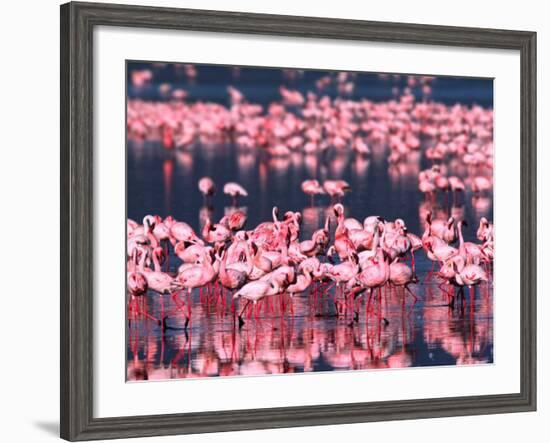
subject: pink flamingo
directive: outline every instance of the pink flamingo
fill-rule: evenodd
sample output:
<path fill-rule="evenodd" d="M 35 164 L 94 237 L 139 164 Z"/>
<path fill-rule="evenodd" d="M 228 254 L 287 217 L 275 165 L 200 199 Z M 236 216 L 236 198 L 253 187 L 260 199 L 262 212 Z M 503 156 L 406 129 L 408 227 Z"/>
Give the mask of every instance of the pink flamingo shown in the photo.
<path fill-rule="evenodd" d="M 361 296 L 363 292 L 361 288 L 367 288 L 369 293 L 369 298 L 367 303 L 369 303 L 371 298 L 372 292 L 375 288 L 378 290 L 378 294 L 379 304 L 381 301 L 381 288 L 389 281 L 390 275 L 390 267 L 387 261 L 385 253 L 380 247 L 374 257 L 370 259 L 370 263 L 364 267 L 364 269 L 358 274 L 356 278 L 360 286 L 359 292 L 353 297 Z M 389 324 L 388 320 L 384 318 L 384 323 Z M 358 318 L 358 312 L 354 318 Z"/>
<path fill-rule="evenodd" d="M 462 227 L 467 225 L 465 221 L 461 220 L 458 224 L 459 244 L 459 253 L 469 262 L 474 261 L 478 263 L 482 261 L 487 262 L 489 261 L 483 250 L 483 246 L 470 242 L 465 242 L 463 238 Z"/>
<path fill-rule="evenodd" d="M 345 193 L 351 190 L 350 185 L 346 181 L 342 180 L 325 180 L 323 184 L 323 188 L 326 193 L 331 196 L 332 200 L 343 197 Z"/>
<path fill-rule="evenodd" d="M 220 267 L 218 276 L 219 278 L 219 282 L 226 288 L 230 290 L 234 290 L 240 288 L 247 282 L 248 274 L 247 272 L 231 268 L 228 269 L 226 266 L 226 260 L 227 258 L 225 250 L 221 256 L 216 256 L 220 263 Z"/>
<path fill-rule="evenodd" d="M 173 294 L 177 288 L 174 278 L 168 274 L 161 271 L 160 256 L 165 253 L 161 247 L 156 247 L 152 252 L 152 258 L 154 266 L 154 270 L 145 267 L 144 264 L 145 260 L 141 261 L 138 267 L 139 270 L 146 279 L 148 288 L 158 293 L 160 297 L 161 307 L 161 320 L 157 321 L 162 322 L 163 332 L 166 328 L 166 318 L 164 312 L 164 300 L 163 296 L 166 294 Z M 145 251 L 144 256 L 149 254 L 149 251 Z"/>
<path fill-rule="evenodd" d="M 224 217 L 220 220 L 220 224 L 226 225 L 230 230 L 235 232 L 241 230 L 245 226 L 247 219 L 247 215 L 243 211 L 239 210 L 235 210 L 229 215 Z"/>
<path fill-rule="evenodd" d="M 311 285 L 312 281 L 312 275 L 313 269 L 309 267 L 311 265 L 307 265 L 302 267 L 302 273 L 297 275 L 296 282 L 290 285 L 286 288 L 286 292 L 292 297 L 294 295 L 305 291 Z"/>
<path fill-rule="evenodd" d="M 233 182 L 229 182 L 224 185 L 223 193 L 231 196 L 233 200 L 233 206 L 237 206 L 238 201 L 239 197 L 247 197 L 248 193 L 240 184 Z"/>
<path fill-rule="evenodd" d="M 254 281 L 246 284 L 233 295 L 233 299 L 242 298 L 246 300 L 246 302 L 242 308 L 238 315 L 239 325 L 239 329 L 244 325 L 244 321 L 242 315 L 250 303 L 251 302 L 255 305 L 261 300 L 267 296 L 279 294 L 281 287 L 275 278 L 274 280 L 262 281 Z"/>
<path fill-rule="evenodd" d="M 205 255 L 207 250 L 205 246 L 200 244 L 191 244 L 188 246 L 186 246 L 185 242 L 177 242 L 174 248 L 174 253 L 185 263 L 196 263 L 200 261 Z"/>
<path fill-rule="evenodd" d="M 418 279 L 414 275 L 414 273 L 412 269 L 404 263 L 399 262 L 395 259 L 390 265 L 389 282 L 397 287 L 402 287 L 413 297 L 415 302 L 417 301 L 417 296 L 412 292 L 408 286 L 409 284 L 418 282 Z"/>
<path fill-rule="evenodd" d="M 212 282 L 217 277 L 219 269 L 216 268 L 220 264 L 216 262 L 217 266 L 214 266 L 210 254 L 206 254 L 202 263 L 189 266 L 179 272 L 174 281 L 174 286 L 180 289 L 188 289 L 189 307 L 191 304 L 191 293 L 193 289 L 202 287 Z M 188 322 L 189 317 L 187 317 Z"/>
<path fill-rule="evenodd" d="M 424 241 L 424 246 L 428 254 L 428 256 L 431 260 L 435 260 L 441 263 L 443 263 L 459 253 L 459 250 L 447 244 L 443 241 L 437 241 L 437 237 L 430 237 Z"/>
<path fill-rule="evenodd" d="M 476 236 L 478 240 L 485 242 L 492 240 L 493 236 L 493 225 L 488 221 L 486 217 L 481 217 L 478 229 L 476 233 Z"/>
<path fill-rule="evenodd" d="M 356 252 L 354 244 L 351 241 L 348 236 L 348 231 L 344 224 L 344 207 L 340 204 L 336 204 L 333 208 L 334 213 L 337 217 L 338 223 L 335 234 L 334 247 L 339 256 L 341 260 L 346 260 L 352 252 Z"/>
<path fill-rule="evenodd" d="M 485 192 L 490 191 L 492 187 L 492 183 L 491 180 L 484 176 L 476 176 L 473 181 L 471 187 L 473 193 L 474 191 L 474 194 L 479 195 Z"/>
<path fill-rule="evenodd" d="M 204 177 L 199 180 L 198 185 L 199 190 L 203 195 L 205 201 L 209 201 L 209 200 L 215 193 L 215 185 L 213 181 L 210 177 Z"/>
<path fill-rule="evenodd" d="M 205 241 L 209 243 L 224 243 L 231 238 L 231 231 L 227 227 L 222 224 L 212 224 L 211 220 L 208 217 L 202 231 L 202 236 Z"/>
<path fill-rule="evenodd" d="M 448 179 L 450 188 L 453 193 L 454 197 L 455 202 L 456 201 L 457 195 L 465 191 L 465 185 L 463 181 L 459 178 L 455 176 L 450 176 Z"/>
<path fill-rule="evenodd" d="M 302 182 L 301 187 L 301 188 L 303 192 L 311 197 L 311 203 L 313 203 L 314 196 L 316 195 L 320 195 L 325 194 L 325 190 L 323 188 L 320 184 L 318 180 L 312 179 L 310 180 L 306 180 Z"/>
<path fill-rule="evenodd" d="M 178 241 L 182 242 L 186 242 L 197 243 L 202 244 L 202 242 L 198 237 L 195 232 L 191 227 L 191 226 L 184 222 L 179 221 L 173 223 L 170 228 L 170 237 L 173 247 Z"/>

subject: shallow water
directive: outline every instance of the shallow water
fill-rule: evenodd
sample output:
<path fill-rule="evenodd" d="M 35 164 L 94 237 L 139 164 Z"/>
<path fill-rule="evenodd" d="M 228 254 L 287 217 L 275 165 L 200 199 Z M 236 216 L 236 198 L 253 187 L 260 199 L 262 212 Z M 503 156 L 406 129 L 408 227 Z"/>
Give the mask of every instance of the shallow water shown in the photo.
<path fill-rule="evenodd" d="M 442 304 L 445 297 L 436 284 L 414 285 L 410 288 L 420 297 L 416 305 L 412 306 L 412 297 L 405 302 L 402 291 L 384 290 L 381 304 L 377 299 L 370 302 L 372 310 L 367 318 L 367 302 L 362 300 L 359 322 L 353 323 L 351 311 L 336 317 L 332 298 L 313 293 L 282 299 L 273 298 L 259 306 L 259 312 L 246 319 L 242 329 L 236 324 L 229 299 L 225 308 L 204 294 L 194 294 L 191 321 L 186 331 L 183 330 L 185 309 L 170 316 L 169 327 L 164 334 L 152 321 L 139 320 L 130 324 L 128 334 L 128 379 L 133 380 L 220 376 L 253 375 L 359 369 L 374 369 L 482 363 L 491 363 L 493 356 L 492 288 L 486 286 L 477 288 L 473 310 L 466 297 L 464 305 L 450 309 Z M 160 296 L 147 297 L 149 311 L 159 316 Z M 174 308 L 173 304 L 165 300 L 165 312 Z M 285 315 L 281 315 L 281 302 L 287 303 Z M 379 321 L 378 314 L 389 322 Z M 288 303 L 293 303 L 293 316 Z"/>
<path fill-rule="evenodd" d="M 354 323 L 350 306 L 337 316 L 334 302 L 337 292 L 332 288 L 327 293 L 318 285 L 295 297 L 273 297 L 262 302 L 241 329 L 237 324 L 230 295 L 213 286 L 192 293 L 190 300 L 185 293 L 178 295 L 178 304 L 186 303 L 180 310 L 169 296 L 160 297 L 151 292 L 139 301 L 155 317 L 169 313 L 165 334 L 154 321 L 141 318 L 128 322 L 127 380 L 244 375 L 398 367 L 488 363 L 493 361 L 493 299 L 492 282 L 478 286 L 472 303 L 467 289 L 463 301 L 457 301 L 453 310 L 446 306 L 447 296 L 436 280 L 427 276 L 432 265 L 421 250 L 416 255 L 416 269 L 421 283 L 409 287 L 418 298 L 417 303 L 401 289 L 385 289 L 380 295 L 375 293 L 369 303 L 366 295 L 358 299 L 359 321 Z M 145 214 L 171 215 L 190 224 L 198 233 L 207 215 L 218 221 L 231 207 L 231 199 L 219 192 L 214 196 L 211 207 L 206 207 L 197 188 L 198 179 L 206 175 L 213 177 L 220 191 L 227 180 L 239 182 L 248 190 L 250 196 L 240 201 L 240 207 L 247 212 L 249 228 L 271 218 L 271 209 L 275 204 L 283 212 L 288 210 L 301 211 L 303 215 L 301 238 L 305 239 L 322 224 L 331 202 L 327 196 L 313 201 L 299 190 L 301 182 L 307 178 L 328 179 L 342 178 L 350 183 L 352 190 L 343 200 L 347 215 L 360 219 L 375 214 L 390 220 L 400 217 L 404 219 L 410 232 L 421 235 L 424 229 L 423 221 L 428 208 L 442 218 L 451 215 L 471 222 L 464 232 L 466 240 L 474 240 L 479 216 L 492 217 L 492 196 L 480 198 L 467 193 L 457 199 L 440 195 L 437 202 L 427 202 L 417 189 L 417 173 L 430 165 L 418 155 L 413 155 L 405 162 L 392 166 L 387 163 L 387 147 L 373 145 L 371 157 L 344 154 L 324 156 L 294 154 L 285 159 L 272 158 L 228 144 L 211 146 L 198 144 L 187 150 L 165 150 L 159 140 L 139 141 L 129 139 L 127 149 L 127 216 L 140 222 Z M 445 84 L 433 94 L 467 103 L 487 101 L 487 88 Z M 197 96 L 208 93 L 207 99 L 224 102 L 226 82 L 206 88 L 206 74 L 194 84 L 183 85 Z M 256 101 L 271 100 L 270 82 L 258 80 L 254 87 Z M 183 329 L 185 312 L 192 317 L 187 330 Z M 180 262 L 172 256 L 169 268 L 174 271 Z M 450 170 L 461 177 L 465 172 L 458 166 Z M 378 93 L 381 99 L 387 99 L 390 89 Z M 154 90 L 140 94 L 155 99 Z M 167 74 L 158 81 L 175 80 Z M 131 98 L 140 93 L 129 88 Z"/>

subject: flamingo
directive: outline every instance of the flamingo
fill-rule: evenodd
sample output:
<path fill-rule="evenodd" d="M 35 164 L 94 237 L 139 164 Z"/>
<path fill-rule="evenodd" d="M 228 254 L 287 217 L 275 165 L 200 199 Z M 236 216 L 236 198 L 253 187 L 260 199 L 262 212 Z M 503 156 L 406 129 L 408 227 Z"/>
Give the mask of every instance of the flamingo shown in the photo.
<path fill-rule="evenodd" d="M 203 177 L 199 180 L 198 185 L 199 191 L 203 194 L 204 200 L 207 201 L 215 194 L 215 190 L 216 190 L 214 182 L 210 177 Z"/>
<path fill-rule="evenodd" d="M 343 205 L 339 204 L 335 204 L 333 208 L 334 214 L 336 215 L 338 222 L 337 228 L 335 233 L 334 248 L 338 254 L 341 260 L 346 260 L 352 252 L 357 252 L 353 243 L 349 238 L 347 229 L 344 224 L 344 210 Z"/>
<path fill-rule="evenodd" d="M 247 220 L 247 214 L 240 210 L 235 210 L 229 215 L 224 217 L 220 220 L 220 224 L 224 225 L 234 232 L 239 231 L 244 228 Z"/>
<path fill-rule="evenodd" d="M 231 238 L 231 232 L 225 225 L 221 224 L 212 224 L 211 220 L 208 217 L 202 231 L 202 236 L 205 241 L 209 243 L 224 243 Z"/>
<path fill-rule="evenodd" d="M 476 236 L 478 240 L 485 242 L 492 240 L 493 236 L 493 225 L 488 221 L 486 217 L 481 217 L 478 229 L 476 233 Z"/>
<path fill-rule="evenodd" d="M 465 242 L 463 236 L 462 230 L 463 226 L 467 226 L 465 221 L 461 220 L 458 224 L 459 244 L 459 253 L 469 262 L 474 262 L 478 263 L 482 261 L 487 262 L 489 261 L 483 250 L 483 246 L 470 242 Z"/>
<path fill-rule="evenodd" d="M 397 287 L 402 287 L 413 297 L 415 302 L 417 301 L 417 296 L 412 292 L 408 286 L 409 284 L 418 282 L 418 280 L 414 274 L 413 270 L 405 264 L 397 261 L 397 259 L 390 264 L 389 282 L 393 285 Z"/>
<path fill-rule="evenodd" d="M 492 187 L 492 183 L 490 179 L 484 176 L 476 176 L 473 181 L 471 185 L 472 192 L 477 195 L 483 194 L 485 192 L 489 191 Z"/>
<path fill-rule="evenodd" d="M 323 184 L 323 188 L 326 193 L 331 196 L 332 200 L 343 197 L 345 193 L 351 190 L 350 185 L 346 181 L 342 180 L 325 180 Z"/>
<path fill-rule="evenodd" d="M 302 182 L 301 187 L 301 188 L 303 192 L 311 197 L 311 201 L 312 203 L 315 195 L 320 195 L 325 194 L 325 190 L 323 188 L 320 184 L 318 180 L 312 179 L 310 180 L 306 180 Z"/>
<path fill-rule="evenodd" d="M 275 295 L 280 292 L 280 286 L 276 280 L 270 280 L 268 281 L 254 281 L 246 284 L 233 295 L 233 299 L 244 298 L 246 302 L 238 315 L 239 325 L 241 329 L 245 322 L 241 316 L 251 301 L 255 305 L 266 296 Z"/>
<path fill-rule="evenodd" d="M 177 241 L 186 242 L 197 243 L 202 244 L 203 243 L 198 237 L 195 232 L 191 227 L 191 226 L 184 222 L 178 221 L 171 224 L 170 229 L 170 241 L 174 247 Z"/>
<path fill-rule="evenodd" d="M 224 185 L 223 192 L 228 195 L 232 197 L 233 201 L 233 206 L 237 206 L 238 201 L 239 197 L 247 197 L 248 193 L 240 184 L 233 182 L 229 182 Z"/>
<path fill-rule="evenodd" d="M 226 267 L 226 260 L 227 258 L 225 250 L 221 256 L 215 255 L 220 263 L 219 275 L 219 280 L 222 285 L 229 290 L 233 290 L 241 288 L 247 281 L 248 277 L 248 273 L 244 271 Z"/>
<path fill-rule="evenodd" d="M 291 297 L 295 294 L 303 292 L 311 285 L 312 281 L 312 275 L 313 269 L 308 265 L 302 267 L 302 273 L 297 276 L 296 282 L 290 285 L 286 288 L 286 292 L 289 293 Z"/>
<path fill-rule="evenodd" d="M 143 251 L 143 258 L 138 267 L 139 270 L 147 282 L 148 289 L 150 289 L 159 294 L 161 305 L 161 319 L 156 319 L 163 327 L 163 332 L 166 328 L 166 319 L 164 311 L 164 300 L 163 296 L 166 294 L 172 295 L 177 289 L 174 278 L 167 273 L 161 271 L 160 259 L 159 258 L 164 252 L 161 247 L 156 247 L 152 252 L 152 258 L 154 267 L 154 271 L 144 266 L 145 258 L 150 254 L 150 250 Z"/>
<path fill-rule="evenodd" d="M 424 246 L 428 252 L 428 256 L 431 260 L 435 260 L 441 263 L 443 263 L 459 253 L 459 250 L 447 244 L 441 240 L 437 241 L 437 237 L 431 237 L 424 241 Z"/>
<path fill-rule="evenodd" d="M 210 254 L 206 254 L 204 262 L 189 266 L 181 270 L 174 279 L 174 286 L 180 289 L 187 289 L 189 299 L 191 298 L 191 293 L 193 289 L 202 287 L 212 282 L 217 277 L 219 269 L 214 266 Z M 187 316 L 185 327 L 187 327 L 189 316 Z M 220 263 L 216 262 L 218 267 Z M 189 304 L 190 306 L 191 300 L 189 300 Z"/>
<path fill-rule="evenodd" d="M 358 291 L 354 294 L 354 298 L 362 295 L 365 287 L 369 293 L 369 302 L 373 290 L 377 288 L 379 304 L 381 300 L 381 288 L 389 281 L 390 275 L 390 267 L 387 261 L 385 253 L 381 247 L 376 251 L 376 255 L 369 260 L 370 261 L 357 276 L 356 279 L 359 284 Z M 357 310 L 355 316 L 355 320 L 359 319 Z M 384 323 L 389 324 L 388 320 L 384 318 Z"/>

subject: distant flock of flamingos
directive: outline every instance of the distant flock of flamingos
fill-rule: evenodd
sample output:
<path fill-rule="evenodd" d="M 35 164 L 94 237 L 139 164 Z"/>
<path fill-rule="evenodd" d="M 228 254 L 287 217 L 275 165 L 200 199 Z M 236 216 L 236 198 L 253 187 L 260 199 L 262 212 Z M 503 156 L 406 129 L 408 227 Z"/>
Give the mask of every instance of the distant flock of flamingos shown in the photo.
<path fill-rule="evenodd" d="M 217 222 L 207 219 L 199 234 L 188 224 L 169 216 L 163 219 L 156 215 L 146 215 L 140 224 L 133 220 L 127 220 L 127 279 L 129 319 L 134 320 L 140 316 L 153 320 L 165 329 L 171 313 L 183 313 L 187 329 L 192 307 L 191 293 L 195 289 L 214 291 L 217 302 L 225 304 L 227 291 L 232 294 L 233 302 L 241 300 L 239 310 L 234 311 L 240 327 L 245 323 L 247 308 L 249 318 L 260 301 L 290 296 L 290 312 L 292 316 L 292 296 L 308 291 L 333 298 L 337 316 L 345 312 L 353 312 L 352 326 L 359 319 L 358 300 L 367 296 L 367 313 L 372 298 L 377 296 L 380 303 L 382 287 L 401 288 L 402 297 L 411 296 L 416 303 L 417 296 L 409 286 L 417 282 L 414 253 L 422 249 L 433 265 L 426 279 L 437 276 L 448 298 L 445 302 L 452 306 L 457 295 L 453 288 L 460 288 L 458 293 L 464 301 L 464 287 L 469 288 L 471 301 L 473 287 L 489 280 L 492 270 L 494 236 L 492 223 L 482 216 L 477 229 L 477 242 L 465 242 L 463 236 L 464 221 L 436 219 L 428 211 L 425 230 L 420 237 L 408 231 L 405 221 L 399 218 L 390 222 L 375 214 L 360 220 L 346 216 L 344 205 L 338 201 L 350 187 L 344 180 L 329 180 L 321 184 L 314 179 L 302 182 L 302 190 L 308 195 L 328 194 L 333 199 L 324 225 L 305 240 L 301 235 L 301 213 L 288 211 L 283 214 L 274 206 L 271 220 L 267 220 L 254 227 L 246 227 L 247 215 L 237 208 Z M 162 308 L 160 319 L 149 314 L 143 300 L 149 290 L 159 295 Z M 235 207 L 238 199 L 248 196 L 247 191 L 237 183 L 225 183 L 223 191 L 232 198 Z M 208 201 L 217 190 L 212 178 L 203 177 L 197 187 Z M 174 274 L 168 266 L 170 252 L 182 262 Z M 164 311 L 164 295 L 170 296 L 176 307 L 170 314 Z M 440 172 L 434 167 L 424 172 L 427 180 L 435 183 Z"/>

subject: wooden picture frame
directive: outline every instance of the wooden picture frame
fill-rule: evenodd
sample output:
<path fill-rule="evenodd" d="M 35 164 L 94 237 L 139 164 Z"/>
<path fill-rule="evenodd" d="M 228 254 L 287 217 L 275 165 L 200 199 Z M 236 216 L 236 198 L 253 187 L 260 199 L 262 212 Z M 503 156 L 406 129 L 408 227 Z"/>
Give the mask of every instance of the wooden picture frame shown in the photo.
<path fill-rule="evenodd" d="M 61 300 L 61 437 L 72 441 L 79 440 L 132 437 L 351 423 L 390 420 L 532 411 L 536 409 L 536 34 L 532 32 L 302 17 L 87 3 L 69 3 L 61 6 Z M 460 47 L 509 49 L 519 51 L 521 60 L 521 297 L 521 389 L 519 393 L 495 395 L 277 408 L 126 417 L 93 418 L 93 233 L 93 150 L 92 137 L 93 129 L 92 76 L 93 28 L 100 25 L 111 26 L 223 32 L 283 36 L 456 46 Z"/>

